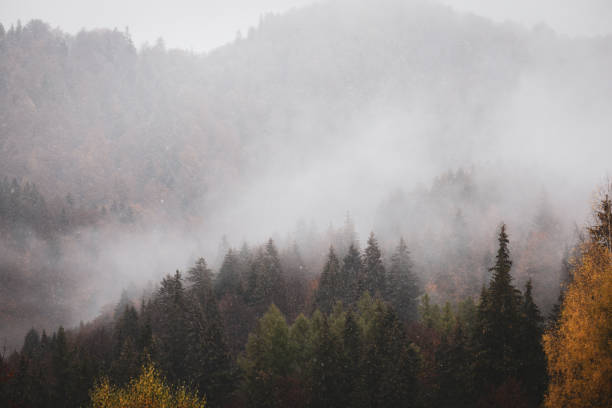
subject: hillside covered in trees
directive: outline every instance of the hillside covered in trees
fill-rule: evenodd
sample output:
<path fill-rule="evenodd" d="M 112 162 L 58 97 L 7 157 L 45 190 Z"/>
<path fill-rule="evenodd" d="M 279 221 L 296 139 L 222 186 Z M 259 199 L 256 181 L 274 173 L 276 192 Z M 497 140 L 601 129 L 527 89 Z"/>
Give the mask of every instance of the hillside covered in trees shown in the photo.
<path fill-rule="evenodd" d="M 540 24 L 530 28 L 513 22 L 495 22 L 426 0 L 326 0 L 278 14 L 262 14 L 258 24 L 225 45 L 202 54 L 166 47 L 162 38 L 152 44 L 134 44 L 129 29 L 101 28 L 70 34 L 42 20 L 0 22 L 0 407 L 137 407 L 146 406 L 217 407 L 608 407 L 611 402 L 610 298 L 610 182 L 592 201 L 589 196 L 609 171 L 612 121 L 612 36 L 570 37 Z"/>
<path fill-rule="evenodd" d="M 531 279 L 522 290 L 515 286 L 508 228 L 502 223 L 498 233 L 495 259 L 488 268 L 489 276 L 479 296 L 441 305 L 432 302 L 415 274 L 405 242 L 401 240 L 387 265 L 373 233 L 364 250 L 360 252 L 352 242 L 341 262 L 331 246 L 320 276 L 311 280 L 304 275 L 299 253 L 281 256 L 272 240 L 257 248 L 229 249 L 219 272 L 214 274 L 202 258 L 184 274 L 178 271 L 164 278 L 155 291 L 138 299 L 123 296 L 112 312 L 74 330 L 59 329 L 51 334 L 31 329 L 20 351 L 0 359 L 0 399 L 16 406 L 82 406 L 90 401 L 94 407 L 153 406 L 145 401 L 166 401 L 173 406 L 195 406 L 264 407 L 357 407 L 470 407 L 607 406 L 612 402 L 609 340 L 612 273 L 610 245 L 611 203 L 606 194 L 596 209 L 596 222 L 589 228 L 584 242 L 578 245 L 556 311 L 545 318 L 534 300 Z"/>
<path fill-rule="evenodd" d="M 584 198 L 606 170 L 606 148 L 592 149 L 607 142 L 610 125 L 612 50 L 610 38 L 567 38 L 541 26 L 531 29 L 508 23 L 500 24 L 434 4 L 385 0 L 383 8 L 374 2 L 336 0 L 262 17 L 259 24 L 229 44 L 202 55 L 164 47 L 163 40 L 137 48 L 126 31 L 100 29 L 71 35 L 38 20 L 3 24 L 0 32 L 0 175 L 4 180 L 3 195 L 14 208 L 1 212 L 2 224 L 22 237 L 14 244 L 12 231 L 0 242 L 3 297 L 0 311 L 3 340 L 13 347 L 32 324 L 70 325 L 94 317 L 120 287 L 140 287 L 204 254 L 218 268 L 223 256 L 218 243 L 225 234 L 233 246 L 263 241 L 271 234 L 282 248 L 297 241 L 311 272 L 320 269 L 325 251 L 342 225 L 347 210 L 356 222 L 356 235 L 363 240 L 374 229 L 388 254 L 402 236 L 412 249 L 416 269 L 431 294 L 439 301 L 477 294 L 486 277 L 485 259 L 491 259 L 495 249 L 487 240 L 501 219 L 514 227 L 517 276 L 522 286 L 530 277 L 536 282 L 534 295 L 546 311 L 556 302 L 559 271 L 577 224 L 582 224 L 587 211 Z M 32 218 L 26 204 L 15 213 L 22 200 L 20 190 L 30 184 L 45 203 Z M 15 226 L 24 217 L 31 226 Z"/>

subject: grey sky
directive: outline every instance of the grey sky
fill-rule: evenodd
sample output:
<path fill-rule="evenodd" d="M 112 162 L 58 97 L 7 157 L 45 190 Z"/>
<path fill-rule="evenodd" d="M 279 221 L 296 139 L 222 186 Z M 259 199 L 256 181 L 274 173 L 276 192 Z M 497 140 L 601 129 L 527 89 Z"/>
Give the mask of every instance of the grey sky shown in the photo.
<path fill-rule="evenodd" d="M 8 26 L 20 19 L 23 23 L 35 17 L 71 33 L 76 33 L 82 28 L 129 28 L 136 45 L 146 42 L 153 43 L 161 36 L 168 46 L 201 51 L 212 49 L 234 39 L 238 30 L 245 31 L 248 27 L 257 25 L 259 16 L 267 12 L 280 12 L 313 2 L 313 0 L 178 0 L 171 1 L 148 0 L 0 0 L 0 22 Z M 599 35 L 612 33 L 612 0 L 437 0 L 458 10 L 468 11 L 499 21 L 511 20 L 530 26 L 542 21 L 559 32 L 571 35 Z"/>

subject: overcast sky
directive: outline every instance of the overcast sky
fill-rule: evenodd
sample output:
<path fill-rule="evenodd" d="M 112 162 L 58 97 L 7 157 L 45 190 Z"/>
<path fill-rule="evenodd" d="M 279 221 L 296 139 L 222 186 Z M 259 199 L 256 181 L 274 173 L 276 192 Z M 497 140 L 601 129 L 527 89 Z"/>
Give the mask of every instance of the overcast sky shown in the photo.
<path fill-rule="evenodd" d="M 33 18 L 41 19 L 70 33 L 76 33 L 82 28 L 128 28 L 137 46 L 144 42 L 154 43 L 161 36 L 168 46 L 201 51 L 209 50 L 234 39 L 238 30 L 245 32 L 248 27 L 257 25 L 260 14 L 268 12 L 279 12 L 314 2 L 312 0 L 144 0 L 0 0 L 0 22 L 7 26 L 19 19 L 24 23 Z M 529 26 L 543 22 L 559 32 L 571 35 L 596 35 L 612 33 L 612 0 L 437 0 L 459 10 L 468 11 L 491 18 L 497 21 L 512 20 Z"/>

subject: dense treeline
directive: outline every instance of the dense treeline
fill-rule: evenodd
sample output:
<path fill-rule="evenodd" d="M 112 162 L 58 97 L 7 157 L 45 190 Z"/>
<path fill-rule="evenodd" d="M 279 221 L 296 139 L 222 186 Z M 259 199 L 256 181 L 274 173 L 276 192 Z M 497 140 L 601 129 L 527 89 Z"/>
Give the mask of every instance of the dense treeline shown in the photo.
<path fill-rule="evenodd" d="M 425 182 L 446 170 L 476 163 L 497 163 L 494 151 L 505 152 L 505 142 L 523 146 L 526 138 L 545 136 L 546 130 L 557 140 L 574 140 L 568 135 L 560 139 L 556 128 L 530 132 L 543 124 L 512 119 L 532 115 L 530 89 L 540 89 L 555 102 L 573 127 L 591 129 L 582 135 L 591 142 L 569 146 L 568 151 L 601 143 L 611 116 L 601 108 L 611 106 L 608 76 L 612 66 L 609 38 L 568 39 L 543 28 L 531 30 L 463 14 L 425 2 L 385 0 L 385 8 L 370 0 L 329 1 L 280 15 L 265 15 L 257 26 L 228 45 L 202 55 L 166 48 L 163 42 L 136 47 L 127 30 L 85 30 L 72 35 L 39 20 L 21 23 L 4 21 L 0 34 L 0 175 L 35 183 L 52 217 L 22 215 L 23 222 L 37 231 L 66 229 L 66 216 L 72 232 L 92 223 L 107 225 L 104 209 L 122 223 L 140 219 L 142 229 L 184 228 L 187 235 L 206 231 L 215 237 L 227 232 L 233 239 L 252 238 L 255 231 L 286 231 L 289 220 L 314 216 L 320 227 L 343 211 L 380 210 L 374 225 L 383 251 L 389 256 L 402 235 L 413 252 L 418 274 L 435 302 L 477 295 L 495 249 L 486 238 L 501 216 L 513 227 L 515 267 L 514 274 L 520 287 L 532 277 L 536 301 L 547 312 L 555 301 L 558 267 L 572 220 L 560 216 L 562 223 L 548 222 L 564 210 L 565 202 L 554 195 L 543 219 L 537 212 L 540 185 L 563 192 L 565 179 L 555 186 L 510 162 L 505 172 L 495 164 L 475 172 L 463 171 L 439 177 L 431 188 L 413 188 L 413 174 L 422 174 Z M 9 289 L 36 286 L 48 276 L 65 275 L 82 285 L 94 274 L 104 292 L 127 272 L 91 260 L 88 251 L 103 253 L 107 242 L 125 236 L 123 228 L 79 246 L 80 237 L 67 238 L 71 245 L 26 242 L 29 250 L 2 253 L 2 273 Z M 21 290 L 7 289 L 0 317 L 9 347 L 23 334 L 25 321 L 71 323 L 92 315 L 79 315 L 83 298 L 92 299 L 89 308 L 97 310 L 101 302 L 88 287 L 76 300 L 61 292 L 74 293 L 76 283 L 67 283 L 54 294 L 33 297 L 63 303 L 61 307 L 24 305 Z M 310 273 L 319 273 L 329 241 L 320 230 L 316 238 L 301 239 L 299 246 Z M 356 153 L 381 148 L 388 166 L 376 166 Z M 512 208 L 516 196 L 506 185 L 524 185 L 522 212 Z M 270 184 L 277 187 L 275 214 L 265 212 Z M 381 179 L 390 190 L 405 189 L 378 207 L 387 191 L 380 191 Z M 49 263 L 48 248 L 69 258 Z M 349 247 L 333 244 L 340 263 Z M 516 121 L 523 127 L 517 130 L 505 126 Z M 335 172 L 349 162 L 355 168 Z M 29 236 L 27 229 L 19 229 L 18 235 Z M 296 189 L 294 179 L 306 181 Z M 43 309 L 55 310 L 52 319 Z M 434 145 L 436 154 L 424 154 Z"/>
<path fill-rule="evenodd" d="M 80 203 L 70 194 L 60 198 L 42 194 L 34 183 L 5 178 L 0 181 L 0 330 L 2 342 L 9 341 L 9 347 L 14 346 L 14 333 L 19 331 L 20 338 L 31 325 L 54 324 L 70 321 L 72 296 L 82 293 L 83 286 L 75 288 L 75 268 L 67 268 L 71 261 L 64 254 L 71 245 L 82 242 L 81 230 L 95 227 L 101 224 L 127 226 L 135 222 L 136 217 L 130 206 L 123 203 L 111 202 L 109 206 L 96 207 Z"/>
<path fill-rule="evenodd" d="M 214 275 L 202 258 L 184 276 L 179 271 L 164 278 L 157 289 L 137 305 L 124 295 L 112 314 L 74 330 L 59 329 L 50 336 L 32 329 L 27 335 L 21 351 L 2 358 L 1 399 L 17 406 L 78 406 L 88 403 L 91 388 L 99 377 L 107 378 L 93 395 L 125 386 L 140 375 L 143 366 L 152 360 L 171 384 L 181 384 L 204 393 L 210 405 L 268 407 L 293 405 L 306 407 L 377 406 L 489 406 L 536 407 L 542 402 L 547 384 L 545 357 L 541 341 L 544 320 L 533 299 L 531 281 L 522 293 L 512 282 L 508 234 L 503 224 L 498 235 L 496 262 L 490 267 L 491 275 L 479 298 L 441 306 L 431 303 L 428 294 L 423 295 L 404 240 L 399 243 L 387 266 L 373 234 L 362 252 L 352 242 L 341 262 L 331 246 L 321 275 L 313 283 L 304 275 L 289 276 L 290 263 L 281 259 L 272 239 L 258 249 L 228 250 L 219 273 Z M 299 262 L 299 253 L 292 260 Z"/>
<path fill-rule="evenodd" d="M 120 400 L 135 404 L 159 393 L 170 402 L 182 398 L 190 404 L 202 404 L 196 393 L 201 392 L 211 406 L 279 407 L 290 405 L 301 407 L 390 406 L 421 407 L 529 407 L 562 405 L 604 407 L 611 401 L 608 364 L 612 355 L 605 341 L 610 326 L 610 200 L 606 197 L 600 203 L 593 226 L 573 266 L 569 285 L 561 297 L 560 313 L 551 315 L 545 335 L 544 319 L 533 299 L 531 280 L 521 292 L 513 283 L 509 238 L 504 224 L 499 231 L 495 261 L 478 299 L 467 298 L 459 303 L 434 304 L 421 290 L 403 239 L 399 244 L 387 269 L 373 234 L 362 253 L 351 243 L 341 262 L 331 246 L 321 275 L 313 283 L 298 275 L 292 285 L 272 239 L 258 249 L 228 250 L 219 273 L 214 275 L 202 258 L 184 276 L 179 271 L 164 278 L 157 289 L 137 305 L 124 295 L 112 314 L 74 330 L 59 329 L 51 335 L 31 329 L 20 351 L 1 358 L 0 399 L 10 406 L 83 406 L 92 398 L 95 406 L 118 406 Z M 168 388 L 164 379 L 180 388 Z M 300 287 L 302 296 L 291 296 Z"/>

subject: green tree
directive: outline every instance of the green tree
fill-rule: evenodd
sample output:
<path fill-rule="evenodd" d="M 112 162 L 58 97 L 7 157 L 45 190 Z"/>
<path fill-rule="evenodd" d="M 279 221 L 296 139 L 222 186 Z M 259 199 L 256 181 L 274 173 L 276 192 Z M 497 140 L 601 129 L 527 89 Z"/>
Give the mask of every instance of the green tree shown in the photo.
<path fill-rule="evenodd" d="M 320 278 L 318 287 L 315 296 L 315 307 L 326 313 L 330 312 L 335 302 L 340 296 L 339 286 L 340 284 L 340 268 L 338 259 L 332 246 L 330 247 L 326 263 Z"/>
<path fill-rule="evenodd" d="M 525 287 L 524 298 L 522 306 L 522 324 L 520 328 L 520 353 L 523 364 L 520 366 L 518 376 L 524 384 L 525 390 L 534 406 L 539 406 L 542 400 L 546 386 L 546 360 L 542 344 L 543 326 L 543 318 L 538 308 L 533 299 L 532 292 L 532 281 L 528 280 Z"/>
<path fill-rule="evenodd" d="M 273 303 L 282 310 L 286 310 L 286 292 L 284 276 L 276 247 L 272 239 L 270 239 L 262 250 L 260 250 L 256 258 L 252 264 L 248 279 L 246 296 L 248 303 L 259 308 L 266 308 Z"/>
<path fill-rule="evenodd" d="M 226 293 L 242 295 L 242 288 L 241 281 L 239 260 L 232 249 L 229 249 L 225 256 L 221 267 L 215 281 L 215 291 L 216 295 L 220 300 Z"/>
<path fill-rule="evenodd" d="M 178 269 L 174 275 L 167 275 L 162 281 L 155 298 L 154 325 L 154 333 L 157 340 L 156 345 L 156 351 L 161 367 L 171 381 L 175 381 L 186 378 L 187 374 L 186 358 L 189 345 L 189 338 L 187 308 L 187 301 L 182 277 Z"/>
<path fill-rule="evenodd" d="M 258 322 L 255 331 L 249 335 L 244 354 L 239 359 L 239 364 L 244 373 L 244 388 L 249 400 L 248 405 L 254 407 L 284 407 L 290 388 L 289 376 L 292 374 L 294 366 L 294 349 L 290 340 L 289 329 L 284 317 L 280 311 L 275 305 L 271 305 L 266 313 Z"/>
<path fill-rule="evenodd" d="M 351 243 L 348 249 L 346 256 L 344 257 L 340 273 L 340 299 L 348 306 L 355 305 L 361 294 L 359 287 L 359 280 L 362 274 L 363 266 L 361 256 L 355 243 Z"/>
<path fill-rule="evenodd" d="M 185 361 L 188 378 L 196 383 L 199 388 L 207 390 L 207 400 L 213 404 L 219 403 L 231 386 L 229 354 L 223 336 L 223 328 L 216 298 L 213 291 L 212 272 L 208 267 L 204 259 L 200 258 L 193 267 L 189 269 L 187 279 L 190 285 L 187 291 L 188 308 L 186 317 L 188 341 Z"/>
<path fill-rule="evenodd" d="M 403 238 L 401 238 L 398 246 L 391 259 L 391 267 L 389 271 L 387 287 L 387 298 L 393 306 L 402 320 L 407 321 L 413 321 L 417 319 L 417 299 L 420 294 L 419 284 L 417 276 L 413 273 L 413 266 L 407 246 Z"/>
<path fill-rule="evenodd" d="M 382 260 L 381 253 L 376 239 L 373 233 L 371 233 L 367 242 L 367 246 L 364 252 L 363 263 L 363 270 L 360 285 L 360 292 L 367 291 L 373 296 L 382 296 L 386 293 L 385 270 Z"/>
<path fill-rule="evenodd" d="M 505 225 L 501 225 L 498 239 L 498 248 L 495 265 L 489 270 L 493 272 L 488 288 L 483 289 L 478 307 L 476 328 L 474 337 L 476 352 L 476 382 L 483 385 L 482 389 L 491 389 L 499 386 L 506 380 L 510 378 L 518 378 L 519 368 L 522 363 L 520 329 L 522 322 L 521 316 L 522 296 L 512 283 L 511 269 L 512 263 L 508 246 L 509 241 Z"/>

